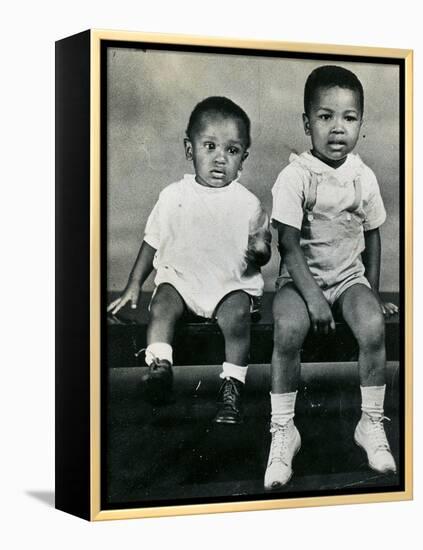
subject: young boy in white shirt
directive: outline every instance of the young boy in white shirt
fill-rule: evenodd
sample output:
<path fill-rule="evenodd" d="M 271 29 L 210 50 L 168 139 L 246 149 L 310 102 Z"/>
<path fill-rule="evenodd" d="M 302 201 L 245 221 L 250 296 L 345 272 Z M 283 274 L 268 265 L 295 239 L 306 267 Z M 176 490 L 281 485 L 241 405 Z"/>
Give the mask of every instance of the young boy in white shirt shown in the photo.
<path fill-rule="evenodd" d="M 256 197 L 237 181 L 250 146 L 250 120 L 244 111 L 232 101 L 223 97 L 209 97 L 198 104 L 191 114 L 184 142 L 186 159 L 193 162 L 195 175 L 188 175 L 164 189 L 148 219 L 143 242 L 123 294 L 109 305 L 108 310 L 115 314 L 128 302 L 136 308 L 143 283 L 154 268 L 156 272 L 155 289 L 150 306 L 150 317 L 147 332 L 146 362 L 150 369 L 143 382 L 148 395 L 154 401 L 167 400 L 172 388 L 172 342 L 176 322 L 186 310 L 217 322 L 225 339 L 225 359 L 221 375 L 223 381 L 219 394 L 219 409 L 214 420 L 219 423 L 234 424 L 242 422 L 242 394 L 248 367 L 250 340 L 250 312 L 253 301 L 262 295 L 264 284 L 260 269 L 270 258 L 270 235 L 267 216 Z"/>

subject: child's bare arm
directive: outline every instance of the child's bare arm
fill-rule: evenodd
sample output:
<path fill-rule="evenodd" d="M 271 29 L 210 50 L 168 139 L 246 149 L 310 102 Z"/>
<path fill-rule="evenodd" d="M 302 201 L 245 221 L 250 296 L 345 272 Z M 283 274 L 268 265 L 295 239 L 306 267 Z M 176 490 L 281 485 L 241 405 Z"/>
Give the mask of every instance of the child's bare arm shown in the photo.
<path fill-rule="evenodd" d="M 379 228 L 364 232 L 365 244 L 365 249 L 362 255 L 362 258 L 365 269 L 365 275 L 373 290 L 378 293 L 379 291 L 380 270 L 381 254 L 381 242 Z"/>
<path fill-rule="evenodd" d="M 126 303 L 130 302 L 132 308 L 136 309 L 140 291 L 144 282 L 153 270 L 153 261 L 156 250 L 145 241 L 143 241 L 132 270 L 129 277 L 128 282 L 121 296 L 109 304 L 107 311 L 116 314 Z"/>
<path fill-rule="evenodd" d="M 365 269 L 365 275 L 378 299 L 384 314 L 391 315 L 398 312 L 398 308 L 396 305 L 389 302 L 383 302 L 379 295 L 380 268 L 381 260 L 381 243 L 380 232 L 378 228 L 364 232 L 365 244 L 365 249 L 362 255 L 362 258 Z"/>
<path fill-rule="evenodd" d="M 330 307 L 322 292 L 310 271 L 303 253 L 300 246 L 300 231 L 293 227 L 277 222 L 273 222 L 278 231 L 279 239 L 279 247 L 280 253 L 293 280 L 296 286 L 306 303 L 309 313 L 312 326 L 314 331 L 326 334 L 331 330 L 335 330 L 335 324 Z"/>

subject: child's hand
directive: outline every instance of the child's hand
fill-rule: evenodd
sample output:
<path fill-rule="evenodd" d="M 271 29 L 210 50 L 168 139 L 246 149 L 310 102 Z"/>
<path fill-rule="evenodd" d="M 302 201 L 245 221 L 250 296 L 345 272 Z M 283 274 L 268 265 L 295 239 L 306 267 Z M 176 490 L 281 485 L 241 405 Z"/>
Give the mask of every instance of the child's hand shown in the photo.
<path fill-rule="evenodd" d="M 271 254 L 271 232 L 267 229 L 260 229 L 253 234 L 249 235 L 248 246 L 245 257 L 248 266 L 251 265 L 257 268 L 259 268 L 266 264 L 270 260 Z"/>
<path fill-rule="evenodd" d="M 129 302 L 131 303 L 131 308 L 135 309 L 137 306 L 140 290 L 140 284 L 132 280 L 127 286 L 121 296 L 109 304 L 107 311 L 112 313 L 114 315 Z"/>
<path fill-rule="evenodd" d="M 327 335 L 330 332 L 335 331 L 335 323 L 330 306 L 322 294 L 321 296 L 307 303 L 312 327 L 314 332 Z"/>
<path fill-rule="evenodd" d="M 377 291 L 373 290 L 374 293 L 378 301 L 382 311 L 383 315 L 389 317 L 398 313 L 399 311 L 399 307 L 394 304 L 390 302 L 384 302 Z"/>
<path fill-rule="evenodd" d="M 382 309 L 384 316 L 391 316 L 396 314 L 399 312 L 399 308 L 395 304 L 388 302 L 384 302 L 380 299 L 380 305 Z"/>

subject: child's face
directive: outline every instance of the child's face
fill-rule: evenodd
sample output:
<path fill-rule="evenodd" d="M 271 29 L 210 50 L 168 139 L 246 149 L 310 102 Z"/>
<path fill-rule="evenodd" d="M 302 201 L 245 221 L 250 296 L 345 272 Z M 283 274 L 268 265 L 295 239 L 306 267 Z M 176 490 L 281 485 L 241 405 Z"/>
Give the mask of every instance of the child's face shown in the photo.
<path fill-rule="evenodd" d="M 336 86 L 328 88 L 318 88 L 315 92 L 308 114 L 303 114 L 303 122 L 306 135 L 310 135 L 313 147 L 312 151 L 314 155 L 327 164 L 333 167 L 340 166 L 345 161 L 347 156 L 354 148 L 358 139 L 362 121 L 362 115 L 358 93 L 349 89 Z"/>
<path fill-rule="evenodd" d="M 249 154 L 246 150 L 247 138 L 243 122 L 234 117 L 224 117 L 211 113 L 204 113 L 191 139 L 185 139 L 185 146 L 186 158 L 193 161 L 196 175 L 196 180 L 199 184 L 210 187 L 224 187 L 235 179 L 242 168 L 242 164 Z"/>

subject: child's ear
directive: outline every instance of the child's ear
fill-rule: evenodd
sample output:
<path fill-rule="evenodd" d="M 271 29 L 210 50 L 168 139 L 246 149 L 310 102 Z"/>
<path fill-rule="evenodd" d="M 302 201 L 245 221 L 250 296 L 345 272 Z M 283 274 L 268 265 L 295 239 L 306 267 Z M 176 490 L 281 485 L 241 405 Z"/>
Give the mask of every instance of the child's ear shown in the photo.
<path fill-rule="evenodd" d="M 239 162 L 238 172 L 241 172 L 242 168 L 243 163 L 244 165 L 244 160 L 247 158 L 250 153 L 247 151 L 244 152 L 246 153 L 243 153 L 241 160 L 240 164 Z"/>
<path fill-rule="evenodd" d="M 362 117 L 360 121 L 359 136 L 357 140 L 358 142 L 360 139 L 364 139 L 366 138 L 367 130 L 366 124 L 364 119 Z"/>
<path fill-rule="evenodd" d="M 188 161 L 192 161 L 193 159 L 192 144 L 189 138 L 185 138 L 184 141 L 184 145 L 186 158 Z"/>
<path fill-rule="evenodd" d="M 304 129 L 306 135 L 310 135 L 311 134 L 310 129 L 310 123 L 309 118 L 305 112 L 302 116 Z"/>

